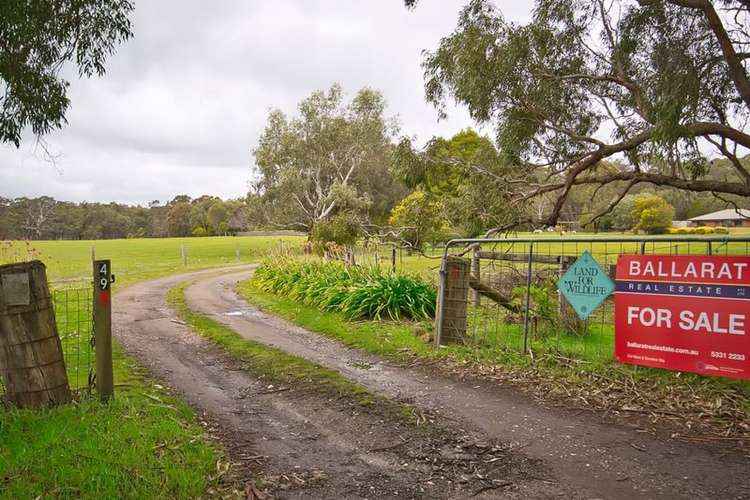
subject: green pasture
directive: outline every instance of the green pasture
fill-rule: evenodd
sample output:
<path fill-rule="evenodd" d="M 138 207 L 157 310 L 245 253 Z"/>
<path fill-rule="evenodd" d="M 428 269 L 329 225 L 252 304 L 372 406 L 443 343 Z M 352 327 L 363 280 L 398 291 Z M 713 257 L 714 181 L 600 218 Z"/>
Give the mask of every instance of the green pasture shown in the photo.
<path fill-rule="evenodd" d="M 0 244 L 0 264 L 40 258 L 46 265 L 49 279 L 57 287 L 83 283 L 90 279 L 92 249 L 98 259 L 110 259 L 117 279 L 116 287 L 121 287 L 142 280 L 183 271 L 245 263 L 257 262 L 269 252 L 301 247 L 306 238 L 298 236 L 257 236 L 235 237 L 222 237 L 104 240 L 5 242 Z M 181 246 L 185 248 L 187 266 L 183 265 Z"/>

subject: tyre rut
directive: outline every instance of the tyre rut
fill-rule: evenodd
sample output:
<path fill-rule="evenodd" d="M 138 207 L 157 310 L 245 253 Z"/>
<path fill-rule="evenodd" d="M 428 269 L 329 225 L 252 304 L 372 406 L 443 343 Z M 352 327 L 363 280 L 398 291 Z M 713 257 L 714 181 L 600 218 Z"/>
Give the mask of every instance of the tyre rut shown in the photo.
<path fill-rule="evenodd" d="M 307 331 L 249 305 L 235 293 L 236 282 L 250 276 L 250 271 L 200 279 L 185 291 L 189 307 L 228 326 L 243 337 L 270 345 L 338 371 L 348 378 L 378 393 L 440 414 L 488 437 L 521 446 L 528 457 L 541 460 L 549 467 L 560 482 L 591 498 L 740 498 L 750 498 L 750 480 L 748 459 L 740 453 L 717 450 L 660 438 L 629 427 L 608 422 L 598 416 L 545 406 L 513 388 L 488 382 L 459 380 L 432 370 L 394 366 L 381 358 L 343 345 L 338 341 Z"/>
<path fill-rule="evenodd" d="M 206 277 L 217 271 L 203 271 L 164 278 L 131 286 L 115 296 L 113 316 L 115 334 L 126 350 L 133 355 L 158 379 L 181 395 L 197 411 L 226 446 L 234 460 L 243 462 L 246 479 L 263 478 L 272 484 L 277 495 L 286 498 L 450 498 L 469 496 L 470 492 L 482 491 L 477 498 L 549 498 L 575 495 L 549 481 L 541 467 L 519 454 L 499 448 L 495 455 L 485 455 L 491 447 L 475 450 L 477 457 L 494 457 L 490 461 L 498 460 L 494 477 L 503 477 L 483 489 L 469 481 L 463 484 L 457 478 L 467 469 L 461 467 L 462 457 L 453 457 L 441 451 L 441 447 L 471 447 L 472 436 L 463 431 L 464 442 L 447 435 L 444 442 L 436 441 L 434 436 L 415 430 L 374 408 L 371 412 L 351 403 L 293 386 L 282 392 L 270 390 L 268 381 L 254 377 L 244 365 L 181 324 L 165 301 L 166 291 L 186 280 Z"/>

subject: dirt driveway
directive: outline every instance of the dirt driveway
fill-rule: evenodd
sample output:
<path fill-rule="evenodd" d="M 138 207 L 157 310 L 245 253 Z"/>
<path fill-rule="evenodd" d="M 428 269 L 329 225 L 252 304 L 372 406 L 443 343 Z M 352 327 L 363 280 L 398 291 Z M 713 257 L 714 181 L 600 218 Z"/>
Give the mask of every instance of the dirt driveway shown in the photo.
<path fill-rule="evenodd" d="M 129 288 L 117 295 L 115 321 L 118 338 L 158 377 L 183 394 L 188 401 L 214 421 L 235 456 L 252 453 L 267 457 L 263 465 L 271 473 L 301 467 L 303 484 L 291 484 L 284 496 L 353 497 L 468 497 L 472 495 L 519 498 L 750 498 L 750 459 L 740 453 L 710 449 L 658 438 L 633 428 L 615 425 L 596 416 L 542 406 L 514 389 L 490 383 L 457 380 L 430 370 L 400 367 L 271 317 L 249 306 L 234 293 L 235 282 L 250 275 L 248 269 L 218 276 L 206 272 L 160 279 Z M 458 472 L 436 481 L 433 469 L 424 469 L 409 446 L 385 453 L 370 451 L 404 439 L 418 444 L 419 450 L 434 449 L 432 459 L 446 456 L 446 443 L 436 444 L 433 438 L 411 436 L 408 429 L 382 425 L 383 415 L 364 414 L 291 391 L 265 394 L 262 384 L 237 367 L 234 362 L 176 322 L 164 301 L 164 293 L 178 282 L 201 277 L 185 294 L 191 309 L 213 317 L 245 337 L 271 345 L 334 369 L 373 391 L 439 415 L 455 449 L 470 450 L 473 445 L 490 446 L 500 455 L 489 458 L 507 465 L 502 472 L 508 487 L 499 487 L 499 475 L 484 491 L 480 485 L 468 485 Z"/>

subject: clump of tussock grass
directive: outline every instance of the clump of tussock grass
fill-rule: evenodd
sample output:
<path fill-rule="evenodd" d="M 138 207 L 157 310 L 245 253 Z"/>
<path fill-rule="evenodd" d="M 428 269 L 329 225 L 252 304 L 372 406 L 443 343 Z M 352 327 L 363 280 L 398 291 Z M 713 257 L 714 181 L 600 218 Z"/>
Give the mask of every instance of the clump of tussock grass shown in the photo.
<path fill-rule="evenodd" d="M 386 318 L 393 320 L 407 319 L 420 320 L 434 318 L 437 292 L 432 285 L 415 276 L 385 271 L 375 267 L 347 267 L 337 262 L 300 261 L 287 259 L 279 261 L 267 260 L 256 270 L 252 281 L 255 286 L 262 290 L 287 297 L 309 306 L 313 306 L 325 311 L 341 312 L 351 319 L 366 318 L 378 320 Z"/>

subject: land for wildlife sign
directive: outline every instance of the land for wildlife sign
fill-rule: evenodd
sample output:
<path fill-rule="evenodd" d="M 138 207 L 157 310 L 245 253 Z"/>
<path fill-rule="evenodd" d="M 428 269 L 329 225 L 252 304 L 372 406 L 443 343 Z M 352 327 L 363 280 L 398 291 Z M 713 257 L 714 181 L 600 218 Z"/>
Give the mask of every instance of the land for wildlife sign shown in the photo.
<path fill-rule="evenodd" d="M 613 292 L 615 285 L 604 270 L 588 251 L 584 251 L 561 277 L 557 283 L 557 287 L 582 320 L 586 320 L 593 311 Z"/>
<path fill-rule="evenodd" d="M 750 256 L 690 256 L 620 255 L 616 271 L 615 314 L 615 355 L 619 362 L 740 379 L 750 380 Z"/>

